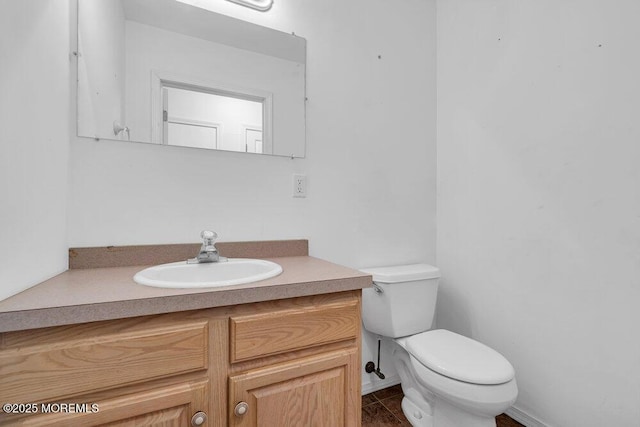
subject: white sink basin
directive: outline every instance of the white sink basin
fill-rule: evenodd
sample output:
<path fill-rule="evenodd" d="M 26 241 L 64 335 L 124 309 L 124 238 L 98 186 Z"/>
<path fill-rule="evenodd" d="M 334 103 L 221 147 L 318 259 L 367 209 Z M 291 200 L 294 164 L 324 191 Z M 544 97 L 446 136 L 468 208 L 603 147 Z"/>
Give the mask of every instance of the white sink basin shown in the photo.
<path fill-rule="evenodd" d="M 274 262 L 258 259 L 230 258 L 226 261 L 207 263 L 197 263 L 189 264 L 185 261 L 171 263 L 154 266 L 143 270 L 134 275 L 134 281 L 143 285 L 167 288 L 198 288 L 227 286 L 250 283 L 270 278 L 279 275 L 282 271 L 282 267 Z"/>

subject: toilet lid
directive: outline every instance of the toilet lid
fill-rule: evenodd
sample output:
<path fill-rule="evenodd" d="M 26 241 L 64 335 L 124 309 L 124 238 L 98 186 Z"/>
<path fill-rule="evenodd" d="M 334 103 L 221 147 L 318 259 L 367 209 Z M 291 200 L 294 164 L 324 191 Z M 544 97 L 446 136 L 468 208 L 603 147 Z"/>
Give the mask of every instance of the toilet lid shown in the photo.
<path fill-rule="evenodd" d="M 407 338 L 405 343 L 407 351 L 417 360 L 431 370 L 453 379 L 475 384 L 488 385 L 502 384 L 514 378 L 515 372 L 509 361 L 496 351 L 485 345 L 469 338 L 446 330 L 431 330 Z"/>

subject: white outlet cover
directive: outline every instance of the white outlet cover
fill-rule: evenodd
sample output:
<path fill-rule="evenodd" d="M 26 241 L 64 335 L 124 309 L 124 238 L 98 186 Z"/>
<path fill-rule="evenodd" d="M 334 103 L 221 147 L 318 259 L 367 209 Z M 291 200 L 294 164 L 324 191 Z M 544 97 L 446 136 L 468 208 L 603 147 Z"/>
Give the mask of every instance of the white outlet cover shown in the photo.
<path fill-rule="evenodd" d="M 296 174 L 293 177 L 293 197 L 302 198 L 306 197 L 307 191 L 307 180 L 306 175 Z"/>

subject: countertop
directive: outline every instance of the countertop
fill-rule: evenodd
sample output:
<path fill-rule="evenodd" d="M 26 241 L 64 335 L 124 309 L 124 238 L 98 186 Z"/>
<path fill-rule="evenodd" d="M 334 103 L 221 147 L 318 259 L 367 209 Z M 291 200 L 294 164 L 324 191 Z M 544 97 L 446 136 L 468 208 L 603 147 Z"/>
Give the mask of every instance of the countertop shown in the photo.
<path fill-rule="evenodd" d="M 0 302 L 0 332 L 12 331 L 164 313 L 208 308 L 360 289 L 371 286 L 371 276 L 356 270 L 308 256 L 284 256 L 286 257 L 263 258 L 280 264 L 284 270 L 280 275 L 263 281 L 227 287 L 192 289 L 176 289 L 156 288 L 138 284 L 133 281 L 134 274 L 150 265 L 76 269 L 69 270 L 18 294 Z"/>

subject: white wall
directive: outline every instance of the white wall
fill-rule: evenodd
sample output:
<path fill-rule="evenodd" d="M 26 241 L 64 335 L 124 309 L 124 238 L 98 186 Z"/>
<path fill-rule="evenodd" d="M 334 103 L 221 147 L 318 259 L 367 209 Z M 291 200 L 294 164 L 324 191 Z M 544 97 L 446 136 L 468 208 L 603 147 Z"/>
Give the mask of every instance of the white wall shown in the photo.
<path fill-rule="evenodd" d="M 216 227 L 225 240 L 310 237 L 312 248 L 328 257 L 354 266 L 375 265 L 433 259 L 434 214 L 435 161 L 434 4 L 420 0 L 403 1 L 391 15 L 385 2 L 305 2 L 283 0 L 266 15 L 233 5 L 223 12 L 307 37 L 308 43 L 308 155 L 306 159 L 276 158 L 107 141 L 74 140 L 71 149 L 70 246 L 195 241 L 202 226 Z M 309 198 L 292 199 L 292 173 L 299 171 L 309 174 Z M 430 40 L 420 51 L 406 40 Z M 260 219 L 246 222 L 258 212 Z"/>
<path fill-rule="evenodd" d="M 12 2 L 4 1 L 0 3 L 0 268 L 0 300 L 5 298 L 65 270 L 67 266 L 66 231 L 67 161 L 69 148 L 69 41 L 67 0 L 22 0 Z"/>
<path fill-rule="evenodd" d="M 562 427 L 632 426 L 640 420 L 640 342 L 638 338 L 640 287 L 640 130 L 638 119 L 640 108 L 640 58 L 638 53 L 640 3 L 633 1 L 565 1 L 447 0 L 438 2 L 438 262 L 443 274 L 437 323 L 489 344 L 504 354 L 515 366 L 520 392 L 516 407 L 548 425 Z"/>
<path fill-rule="evenodd" d="M 356 268 L 435 260 L 435 1 L 405 0 L 390 5 L 387 1 L 279 0 L 268 13 L 261 13 L 227 2 L 220 2 L 219 12 L 305 37 L 308 41 L 307 80 L 307 159 L 283 158 L 150 145 L 80 139 L 72 141 L 70 163 L 69 243 L 71 247 L 187 242 L 197 241 L 201 229 L 215 229 L 225 241 L 301 238 L 309 238 L 311 255 Z M 294 172 L 308 174 L 308 198 L 292 198 Z M 370 360 L 375 343 L 367 337 L 363 358 Z M 393 376 L 390 357 L 382 359 L 389 375 Z"/>

